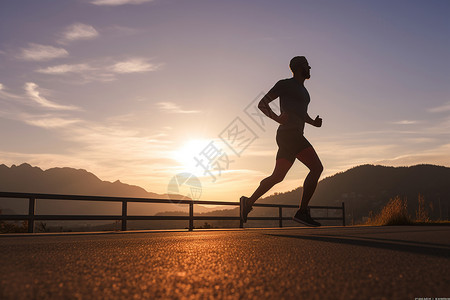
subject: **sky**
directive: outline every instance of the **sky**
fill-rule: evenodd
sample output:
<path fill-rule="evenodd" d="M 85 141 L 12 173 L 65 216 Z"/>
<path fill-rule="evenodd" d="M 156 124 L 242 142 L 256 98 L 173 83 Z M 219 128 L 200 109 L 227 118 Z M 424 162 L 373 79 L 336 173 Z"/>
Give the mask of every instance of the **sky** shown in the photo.
<path fill-rule="evenodd" d="M 63 0 L 0 1 L 0 162 L 8 166 L 26 163 L 42 168 L 67 167 L 89 170 L 101 179 L 138 185 L 153 193 L 173 192 L 173 180 L 179 174 L 192 174 L 201 183 L 201 200 L 237 201 L 241 195 L 250 196 L 261 180 L 272 173 L 277 147 L 275 140 L 277 123 L 258 114 L 256 103 L 278 80 L 292 77 L 288 65 L 291 57 L 305 55 L 311 66 L 311 79 L 304 83 L 311 96 L 309 115 L 323 117 L 323 127 L 317 128 L 307 125 L 304 134 L 315 148 L 324 166 L 323 178 L 362 164 L 401 166 L 424 164 L 450 165 L 450 0 L 417 1 L 411 0 L 351 1 L 300 0 L 285 1 Z M 283 181 L 267 194 L 288 191 L 302 185 L 308 169 L 297 161 Z M 271 105 L 277 111 L 277 99 Z"/>

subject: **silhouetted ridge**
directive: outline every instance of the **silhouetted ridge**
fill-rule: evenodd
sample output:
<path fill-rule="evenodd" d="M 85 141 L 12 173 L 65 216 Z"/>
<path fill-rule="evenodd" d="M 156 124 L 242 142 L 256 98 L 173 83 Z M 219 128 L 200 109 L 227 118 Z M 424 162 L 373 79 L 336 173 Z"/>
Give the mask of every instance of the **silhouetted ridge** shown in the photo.
<path fill-rule="evenodd" d="M 434 217 L 438 218 L 442 211 L 446 215 L 450 201 L 450 168 L 439 166 L 423 164 L 409 167 L 389 167 L 377 165 L 361 165 L 321 180 L 313 197 L 310 205 L 339 205 L 345 201 L 347 208 L 347 212 L 352 212 L 355 221 L 367 216 L 369 211 L 377 211 L 386 204 L 389 199 L 396 196 L 407 197 L 411 214 L 416 208 L 418 193 L 422 194 L 427 202 L 432 203 Z M 259 201 L 263 202 L 294 204 L 299 204 L 302 191 L 301 187 L 291 191 L 269 196 Z"/>
<path fill-rule="evenodd" d="M 116 180 L 115 182 L 103 181 L 93 174 L 83 169 L 77 169 L 66 167 L 58 168 L 52 168 L 44 171 L 38 167 L 34 167 L 27 163 L 24 163 L 18 166 L 12 165 L 9 169 L 5 164 L 0 165 L 0 191 L 7 192 L 20 192 L 54 194 L 65 194 L 99 196 L 126 197 L 168 199 L 167 195 L 148 192 L 144 189 L 138 186 L 126 184 Z M 79 211 L 80 214 L 85 214 L 86 210 L 82 211 L 77 209 L 83 205 L 81 202 L 55 202 L 50 205 L 38 205 L 36 210 L 47 213 L 54 213 L 59 214 L 58 209 L 64 208 L 64 212 L 70 210 L 71 214 Z M 169 204 L 151 204 L 144 209 L 140 208 L 130 203 L 129 210 L 130 213 L 151 215 L 157 212 L 161 211 L 174 209 L 174 206 Z M 121 212 L 116 208 L 107 207 L 101 203 L 96 202 L 90 205 L 89 213 L 108 214 L 117 214 Z M 4 208 L 10 205 L 16 210 L 20 208 L 12 202 L 19 203 L 18 199 L 13 200 L 0 200 L 0 208 Z M 187 210 L 186 206 L 179 210 Z"/>

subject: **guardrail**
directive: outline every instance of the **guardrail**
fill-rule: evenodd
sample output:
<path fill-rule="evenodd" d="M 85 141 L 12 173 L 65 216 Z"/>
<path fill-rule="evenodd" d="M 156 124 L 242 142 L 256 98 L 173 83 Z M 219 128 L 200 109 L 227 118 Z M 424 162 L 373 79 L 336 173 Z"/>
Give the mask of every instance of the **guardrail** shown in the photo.
<path fill-rule="evenodd" d="M 176 200 L 160 199 L 98 196 L 70 195 L 8 192 L 0 192 L 0 198 L 16 198 L 29 199 L 29 207 L 27 215 L 0 215 L 0 221 L 13 220 L 23 220 L 28 221 L 28 233 L 34 233 L 34 222 L 38 220 L 110 220 L 121 221 L 121 231 L 127 231 L 127 220 L 189 220 L 189 232 L 194 229 L 194 220 L 240 220 L 240 228 L 243 228 L 243 223 L 240 217 L 224 216 L 194 216 L 194 205 L 198 204 L 207 205 L 241 206 L 240 202 L 211 201 L 197 200 Z M 35 215 L 36 201 L 40 199 L 55 200 L 90 201 L 111 202 L 122 202 L 122 215 Z M 128 203 L 155 203 L 178 204 L 184 204 L 189 205 L 189 216 L 128 216 L 127 211 Z M 248 220 L 279 220 L 279 227 L 283 227 L 283 220 L 292 220 L 288 217 L 283 217 L 282 208 L 298 208 L 297 205 L 255 203 L 253 207 L 279 207 L 278 217 L 248 217 Z M 343 202 L 341 206 L 308 206 L 312 209 L 333 209 L 342 210 L 342 218 L 334 217 L 318 217 L 313 219 L 320 220 L 342 220 L 343 227 L 345 224 L 345 207 Z"/>

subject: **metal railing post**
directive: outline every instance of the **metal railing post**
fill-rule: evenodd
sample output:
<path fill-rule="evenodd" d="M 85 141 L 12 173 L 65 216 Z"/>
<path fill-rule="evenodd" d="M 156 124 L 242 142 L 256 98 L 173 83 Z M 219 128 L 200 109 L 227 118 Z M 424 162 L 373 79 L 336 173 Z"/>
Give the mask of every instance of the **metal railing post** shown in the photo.
<path fill-rule="evenodd" d="M 190 202 L 189 205 L 189 231 L 193 231 L 193 226 L 194 228 L 193 223 L 193 202 Z"/>
<path fill-rule="evenodd" d="M 239 227 L 242 228 L 243 228 L 244 222 L 243 224 L 242 213 L 242 208 L 244 204 L 244 199 L 242 196 L 240 199 L 239 213 L 240 219 L 240 223 Z"/>
<path fill-rule="evenodd" d="M 342 210 L 343 218 L 342 216 L 343 226 L 346 226 L 345 217 L 345 204 L 346 203 L 342 202 Z"/>
<path fill-rule="evenodd" d="M 35 200 L 37 200 L 33 197 L 30 197 L 29 199 L 29 203 L 28 222 L 28 233 L 33 233 L 34 231 L 35 212 Z"/>
<path fill-rule="evenodd" d="M 282 220 L 284 219 L 282 219 L 283 217 L 282 212 L 282 208 L 283 207 L 279 206 L 279 227 L 283 227 Z"/>
<path fill-rule="evenodd" d="M 122 203 L 122 231 L 126 231 L 127 229 L 127 200 L 123 200 Z"/>

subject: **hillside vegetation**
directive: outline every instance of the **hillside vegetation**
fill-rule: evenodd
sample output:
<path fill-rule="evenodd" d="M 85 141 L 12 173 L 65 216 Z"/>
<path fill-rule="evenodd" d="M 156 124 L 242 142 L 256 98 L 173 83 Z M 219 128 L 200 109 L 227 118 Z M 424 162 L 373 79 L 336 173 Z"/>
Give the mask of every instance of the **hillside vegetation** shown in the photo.
<path fill-rule="evenodd" d="M 406 200 L 409 214 L 414 215 L 418 207 L 418 195 L 420 194 L 430 209 L 429 218 L 434 219 L 448 219 L 450 199 L 450 168 L 432 165 L 419 165 L 408 167 L 392 167 L 368 165 L 362 165 L 326 178 L 320 181 L 310 205 L 330 205 L 337 206 L 344 202 L 346 206 L 347 216 L 350 223 L 360 223 L 366 220 L 370 211 L 377 212 L 387 204 L 389 200 L 398 197 Z M 270 196 L 259 201 L 270 203 L 298 204 L 301 198 L 302 188 L 300 187 L 288 192 Z"/>

